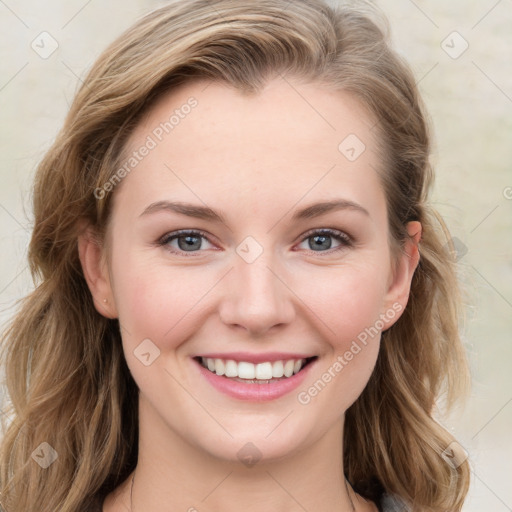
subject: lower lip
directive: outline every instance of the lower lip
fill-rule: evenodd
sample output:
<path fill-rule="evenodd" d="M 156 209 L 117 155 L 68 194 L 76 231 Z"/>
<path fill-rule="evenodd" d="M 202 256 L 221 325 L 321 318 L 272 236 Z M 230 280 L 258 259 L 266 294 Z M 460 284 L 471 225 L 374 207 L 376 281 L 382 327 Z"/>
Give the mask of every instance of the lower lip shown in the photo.
<path fill-rule="evenodd" d="M 283 396 L 297 388 L 303 381 L 309 372 L 311 367 L 315 364 L 316 360 L 311 362 L 296 374 L 290 377 L 264 384 L 245 383 L 233 380 L 224 376 L 220 376 L 203 367 L 199 362 L 194 360 L 195 364 L 199 367 L 200 372 L 215 389 L 233 398 L 240 400 L 260 402 L 273 400 Z"/>

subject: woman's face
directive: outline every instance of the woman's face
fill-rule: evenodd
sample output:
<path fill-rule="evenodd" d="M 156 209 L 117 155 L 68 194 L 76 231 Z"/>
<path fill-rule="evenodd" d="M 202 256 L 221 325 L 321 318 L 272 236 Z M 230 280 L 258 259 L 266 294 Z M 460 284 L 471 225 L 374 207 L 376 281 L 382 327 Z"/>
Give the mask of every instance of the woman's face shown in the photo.
<path fill-rule="evenodd" d="M 109 268 L 104 287 L 111 315 L 119 317 L 126 360 L 140 391 L 141 429 L 160 441 L 177 438 L 222 460 L 269 459 L 285 456 L 311 445 L 330 433 L 339 437 L 345 411 L 362 392 L 373 370 L 379 350 L 380 333 L 396 321 L 406 302 L 415 260 L 406 251 L 396 273 L 392 269 L 385 196 L 377 174 L 380 164 L 372 121 L 354 99 L 344 92 L 331 92 L 320 86 L 275 78 L 258 95 L 245 95 L 220 83 L 189 83 L 159 100 L 130 138 L 122 181 L 115 189 L 109 235 Z M 299 359 L 309 363 L 293 377 L 285 376 L 300 367 Z"/>

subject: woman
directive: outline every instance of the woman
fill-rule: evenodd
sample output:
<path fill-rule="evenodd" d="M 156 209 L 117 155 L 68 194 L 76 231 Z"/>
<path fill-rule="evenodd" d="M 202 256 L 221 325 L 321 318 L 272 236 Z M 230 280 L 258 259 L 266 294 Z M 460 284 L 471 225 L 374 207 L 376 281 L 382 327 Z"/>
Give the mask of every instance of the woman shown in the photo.
<path fill-rule="evenodd" d="M 250 4 L 228 0 L 186 0 L 155 10 L 130 28 L 100 56 L 79 90 L 60 134 L 38 168 L 34 192 L 35 224 L 28 257 L 38 286 L 25 300 L 4 339 L 6 378 L 14 417 L 2 443 L 2 507 L 8 512 L 55 511 L 263 510 L 368 511 L 383 510 L 460 511 L 469 485 L 469 465 L 453 437 L 433 418 L 435 399 L 446 388 L 449 404 L 466 388 L 467 370 L 457 325 L 459 303 L 453 259 L 444 247 L 449 233 L 426 199 L 432 179 L 427 123 L 412 73 L 390 47 L 383 17 L 367 6 L 331 8 L 320 0 L 266 0 Z"/>

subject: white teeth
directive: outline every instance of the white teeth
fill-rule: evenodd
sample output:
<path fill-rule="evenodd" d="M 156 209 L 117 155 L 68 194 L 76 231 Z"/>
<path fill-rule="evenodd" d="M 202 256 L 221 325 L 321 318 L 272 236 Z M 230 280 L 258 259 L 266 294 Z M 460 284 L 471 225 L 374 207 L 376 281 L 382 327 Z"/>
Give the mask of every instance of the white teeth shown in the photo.
<path fill-rule="evenodd" d="M 222 359 L 215 359 L 215 373 L 218 375 L 224 375 L 225 371 L 225 365 Z"/>
<path fill-rule="evenodd" d="M 251 363 L 247 362 L 239 362 L 238 365 L 238 376 L 239 378 L 248 379 L 254 379 L 255 377 L 255 365 Z"/>
<path fill-rule="evenodd" d="M 227 360 L 225 366 L 225 373 L 226 377 L 237 377 L 238 375 L 238 366 L 236 362 L 232 360 Z"/>
<path fill-rule="evenodd" d="M 272 378 L 272 364 L 269 362 L 264 362 L 266 363 L 261 363 L 256 365 L 256 370 L 255 375 L 256 379 L 264 380 L 268 380 Z"/>
<path fill-rule="evenodd" d="M 290 377 L 300 371 L 307 360 L 304 359 L 269 362 L 255 364 L 243 361 L 237 362 L 233 360 L 227 360 L 208 358 L 201 357 L 202 365 L 212 372 L 220 376 L 224 375 L 229 378 L 237 378 L 251 380 L 269 381 L 274 378 Z"/>
<path fill-rule="evenodd" d="M 294 360 L 287 360 L 284 366 L 284 376 L 286 377 L 290 377 L 292 374 L 293 376 L 294 364 Z"/>
<path fill-rule="evenodd" d="M 284 368 L 283 361 L 277 361 L 273 363 L 272 368 L 272 377 L 276 378 L 280 378 L 284 376 Z"/>

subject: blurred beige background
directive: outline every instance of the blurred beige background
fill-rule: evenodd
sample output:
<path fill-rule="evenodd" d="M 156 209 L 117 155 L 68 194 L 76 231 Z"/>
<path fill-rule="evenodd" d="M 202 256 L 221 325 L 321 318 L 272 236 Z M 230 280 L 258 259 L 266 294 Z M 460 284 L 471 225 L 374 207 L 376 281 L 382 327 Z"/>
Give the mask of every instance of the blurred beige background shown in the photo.
<path fill-rule="evenodd" d="M 441 421 L 456 435 L 470 455 L 473 481 L 465 512 L 512 512 L 512 347 L 510 343 L 512 320 L 512 0 L 482 0 L 471 2 L 460 0 L 379 0 L 379 4 L 389 17 L 395 46 L 411 64 L 433 121 L 437 175 L 433 199 L 458 241 L 461 272 L 468 294 L 467 320 L 463 331 L 472 367 L 473 389 L 467 405 Z M 0 0 L 0 7 L 0 185 L 0 322 L 5 322 L 14 310 L 15 302 L 32 288 L 26 261 L 26 251 L 31 225 L 30 186 L 36 164 L 49 146 L 61 125 L 80 80 L 106 45 L 144 13 L 165 3 L 148 0 L 115 0 L 107 3 L 91 0 L 46 1 L 26 0 Z"/>

